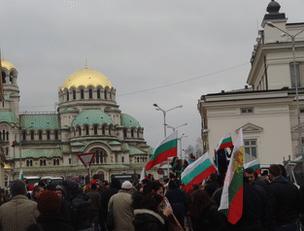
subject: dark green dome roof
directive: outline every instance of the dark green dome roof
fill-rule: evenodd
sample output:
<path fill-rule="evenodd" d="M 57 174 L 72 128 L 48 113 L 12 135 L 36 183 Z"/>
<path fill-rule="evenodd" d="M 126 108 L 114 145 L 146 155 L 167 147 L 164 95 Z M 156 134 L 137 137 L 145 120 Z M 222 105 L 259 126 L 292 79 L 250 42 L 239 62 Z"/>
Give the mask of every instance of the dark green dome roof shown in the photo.
<path fill-rule="evenodd" d="M 133 117 L 127 114 L 123 113 L 121 115 L 121 123 L 123 127 L 129 127 L 127 128 L 136 127 L 141 127 L 138 121 Z"/>

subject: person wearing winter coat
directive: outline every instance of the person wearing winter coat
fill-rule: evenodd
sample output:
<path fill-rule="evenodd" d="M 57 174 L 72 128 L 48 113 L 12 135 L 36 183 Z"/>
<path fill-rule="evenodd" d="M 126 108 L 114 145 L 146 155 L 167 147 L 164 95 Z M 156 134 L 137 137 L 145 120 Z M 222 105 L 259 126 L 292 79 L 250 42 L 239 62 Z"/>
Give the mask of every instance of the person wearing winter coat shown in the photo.
<path fill-rule="evenodd" d="M 33 224 L 28 227 L 27 231 L 55 231 L 53 230 L 60 231 L 72 231 L 74 230 L 72 226 L 71 226 L 61 217 L 59 212 L 61 204 L 61 201 L 59 197 L 56 193 L 56 192 L 48 190 L 46 190 L 42 192 L 38 198 L 38 208 L 40 212 L 40 214 L 37 220 L 37 224 Z"/>
<path fill-rule="evenodd" d="M 112 215 L 113 231 L 133 231 L 134 229 L 132 222 L 134 218 L 132 204 L 132 198 L 131 194 L 133 190 L 133 186 L 131 182 L 129 181 L 124 181 L 119 192 L 111 197 L 108 206 L 108 214 L 111 213 Z"/>
<path fill-rule="evenodd" d="M 168 217 L 173 214 L 171 207 L 167 206 L 163 208 L 164 200 L 164 196 L 158 192 L 158 187 L 163 188 L 160 184 L 156 182 L 150 182 L 144 187 L 143 192 L 135 192 L 132 196 L 133 200 L 134 216 L 134 220 L 133 222 L 135 231 L 153 231 L 157 230 L 160 231 L 164 231 L 168 230 Z"/>
<path fill-rule="evenodd" d="M 36 222 L 36 218 L 38 217 L 39 213 L 37 207 L 37 203 L 33 201 L 28 199 L 27 194 L 26 186 L 24 182 L 20 180 L 16 180 L 11 183 L 10 190 L 12 196 L 11 200 L 1 205 L 0 210 L 0 230 L 7 231 L 24 231 L 30 225 Z"/>
<path fill-rule="evenodd" d="M 271 182 L 269 186 L 268 185 L 268 190 L 271 195 L 271 199 L 272 215 L 273 215 L 272 220 L 274 221 L 273 226 L 274 230 L 278 231 L 285 230 L 297 230 L 297 222 L 299 221 L 300 205 L 300 193 L 297 187 L 291 183 L 288 179 L 283 176 L 284 172 L 282 172 L 280 165 L 271 165 L 269 170 L 270 172 L 270 178 Z"/>

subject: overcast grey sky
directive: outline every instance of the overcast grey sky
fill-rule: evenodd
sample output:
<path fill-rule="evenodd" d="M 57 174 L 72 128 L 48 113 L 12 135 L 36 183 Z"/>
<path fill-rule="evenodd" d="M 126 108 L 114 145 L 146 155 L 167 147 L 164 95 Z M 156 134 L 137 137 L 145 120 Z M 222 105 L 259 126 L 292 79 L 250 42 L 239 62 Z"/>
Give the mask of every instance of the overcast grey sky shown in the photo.
<path fill-rule="evenodd" d="M 256 37 L 269 0 L 155 0 L 0 0 L 0 20 L 1 24 L 0 45 L 4 58 L 15 64 L 19 73 L 18 83 L 21 91 L 21 111 L 53 111 L 58 89 L 70 74 L 83 67 L 87 57 L 89 66 L 102 72 L 111 80 L 118 93 L 118 103 L 123 111 L 136 117 L 145 129 L 145 137 L 150 145 L 156 145 L 163 135 L 162 124 L 162 114 L 154 109 L 152 104 L 156 103 L 166 109 L 181 104 L 185 107 L 167 113 L 168 124 L 175 126 L 186 123 L 190 124 L 179 131 L 190 137 L 184 139 L 184 145 L 193 144 L 200 135 L 201 122 L 197 107 L 197 102 L 201 95 L 226 89 L 242 88 L 245 84 L 249 68 L 249 60 Z M 303 22 L 304 0 L 281 1 L 281 11 L 285 12 L 290 22 Z M 181 84 L 134 94 L 125 94 L 185 80 L 197 76 L 205 76 Z M 224 70 L 227 70 L 217 74 L 206 75 Z M 240 67 L 229 70 L 225 69 L 236 66 Z"/>

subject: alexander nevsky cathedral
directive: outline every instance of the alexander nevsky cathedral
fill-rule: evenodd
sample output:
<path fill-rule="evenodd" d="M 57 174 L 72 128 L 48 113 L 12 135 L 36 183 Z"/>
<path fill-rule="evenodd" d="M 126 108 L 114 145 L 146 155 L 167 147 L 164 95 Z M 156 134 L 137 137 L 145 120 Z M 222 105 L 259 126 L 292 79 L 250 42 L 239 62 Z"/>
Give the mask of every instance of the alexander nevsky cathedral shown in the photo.
<path fill-rule="evenodd" d="M 51 113 L 31 112 L 19 113 L 20 94 L 17 82 L 18 78 L 18 72 L 14 65 L 7 61 L 2 61 L 2 78 L 4 99 L 0 107 L 0 138 L 2 159 L 1 175 L 3 184 L 17 178 L 21 172 L 26 176 L 65 176 L 63 177 L 86 175 L 87 170 L 77 156 L 81 153 L 95 153 L 91 168 L 91 175 L 98 174 L 105 180 L 116 174 L 129 174 L 140 173 L 142 167 L 147 160 L 150 148 L 144 139 L 143 133 L 144 129 L 136 119 L 130 115 L 121 112 L 116 101 L 116 90 L 112 85 L 109 79 L 101 73 L 87 67 L 77 71 L 67 78 L 59 89 L 58 96 L 58 105 L 57 112 Z"/>

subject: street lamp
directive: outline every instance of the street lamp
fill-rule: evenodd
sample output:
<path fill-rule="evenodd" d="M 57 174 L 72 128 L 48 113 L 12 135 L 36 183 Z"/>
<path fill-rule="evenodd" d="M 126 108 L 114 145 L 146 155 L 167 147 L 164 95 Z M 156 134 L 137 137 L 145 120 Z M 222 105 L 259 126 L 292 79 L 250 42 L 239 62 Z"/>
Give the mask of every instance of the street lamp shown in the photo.
<path fill-rule="evenodd" d="M 292 46 L 293 64 L 293 69 L 295 81 L 296 100 L 297 118 L 298 136 L 298 153 L 296 154 L 300 155 L 302 153 L 301 146 L 301 140 L 300 117 L 299 97 L 299 82 L 300 78 L 298 78 L 296 68 L 296 64 L 295 45 L 295 40 L 297 36 L 303 32 L 304 32 L 304 29 L 300 30 L 300 31 L 293 35 L 275 25 L 271 22 L 268 22 L 267 25 L 273 28 L 275 28 L 291 38 Z"/>
<path fill-rule="evenodd" d="M 178 128 L 189 125 L 186 123 L 183 124 L 179 125 L 175 127 L 172 126 L 168 124 L 166 124 L 169 129 L 170 127 L 173 131 L 174 133 L 177 129 L 178 131 Z"/>
<path fill-rule="evenodd" d="M 183 159 L 184 159 L 182 145 L 182 140 L 183 138 L 187 138 L 188 136 L 184 134 L 186 133 L 181 133 L 183 134 L 177 139 L 181 142 L 179 142 L 180 146 L 180 158 Z"/>
<path fill-rule="evenodd" d="M 182 108 L 184 106 L 180 105 L 176 106 L 166 110 L 160 107 L 155 103 L 153 105 L 157 111 L 161 111 L 163 113 L 164 127 L 164 137 L 166 137 L 166 125 L 167 127 L 166 120 L 166 113 L 173 110 L 178 108 Z"/>

